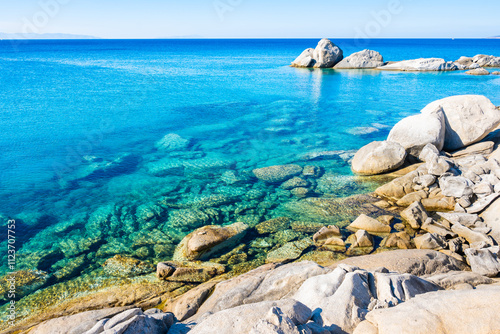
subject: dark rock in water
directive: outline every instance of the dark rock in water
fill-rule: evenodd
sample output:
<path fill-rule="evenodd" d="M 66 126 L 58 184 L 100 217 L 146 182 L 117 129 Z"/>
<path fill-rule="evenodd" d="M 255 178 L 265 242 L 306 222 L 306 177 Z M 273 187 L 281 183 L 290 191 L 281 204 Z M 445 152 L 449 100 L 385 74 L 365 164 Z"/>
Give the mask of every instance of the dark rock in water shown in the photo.
<path fill-rule="evenodd" d="M 213 255 L 222 250 L 228 248 L 235 246 L 244 236 L 249 226 L 240 222 L 238 222 L 228 226 L 204 226 L 187 235 L 176 248 L 173 259 L 177 261 L 208 259 Z"/>
<path fill-rule="evenodd" d="M 215 276 L 223 274 L 225 272 L 225 268 L 222 264 L 207 262 L 174 261 L 169 261 L 167 262 L 162 262 L 157 265 L 157 277 L 163 280 L 174 282 L 203 283 L 209 280 Z"/>
<path fill-rule="evenodd" d="M 255 228 L 259 234 L 275 233 L 282 230 L 287 229 L 289 226 L 291 221 L 290 218 L 284 217 L 280 217 L 274 219 L 268 220 L 260 223 L 255 226 Z"/>
<path fill-rule="evenodd" d="M 154 267 L 150 264 L 133 258 L 120 255 L 117 255 L 107 260 L 103 265 L 103 268 L 105 273 L 111 276 L 124 277 L 132 277 L 146 274 L 150 273 L 154 271 Z"/>
<path fill-rule="evenodd" d="M 53 265 L 51 269 L 57 269 L 58 267 L 61 268 L 54 272 L 54 277 L 61 281 L 61 280 L 65 280 L 76 276 L 80 274 L 82 269 L 88 264 L 87 256 L 85 254 L 77 257 L 70 258 L 70 259 L 66 258 L 60 261 Z"/>
<path fill-rule="evenodd" d="M 13 298 L 8 296 L 11 292 L 15 294 L 15 299 L 19 299 L 35 291 L 44 285 L 48 281 L 49 276 L 46 272 L 37 270 L 20 270 L 6 275 L 0 278 L 0 297 L 7 300 L 12 300 Z"/>
<path fill-rule="evenodd" d="M 299 175 L 302 171 L 302 167 L 295 165 L 292 164 L 288 165 L 280 165 L 261 168 L 255 169 L 253 171 L 254 175 L 259 179 L 269 183 L 273 183 L 282 182 L 293 177 L 294 176 Z"/>

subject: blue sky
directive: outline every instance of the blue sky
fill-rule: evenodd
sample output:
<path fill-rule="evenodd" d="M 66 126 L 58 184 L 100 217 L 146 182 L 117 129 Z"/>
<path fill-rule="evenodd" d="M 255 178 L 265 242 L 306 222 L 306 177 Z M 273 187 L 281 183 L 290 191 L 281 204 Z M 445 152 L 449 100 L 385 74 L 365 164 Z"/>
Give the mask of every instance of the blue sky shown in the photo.
<path fill-rule="evenodd" d="M 406 37 L 487 37 L 500 35 L 500 0 L 478 0 L 474 2 L 427 0 L 358 0 L 352 1 L 330 0 L 182 0 L 162 0 L 0 0 L 0 32 L 13 33 L 26 32 L 49 33 L 64 33 L 90 35 L 106 38 L 162 38 L 188 36 L 234 38 L 268 37 L 299 38 L 317 38 L 321 37 L 342 38 L 370 37 L 375 38 Z"/>

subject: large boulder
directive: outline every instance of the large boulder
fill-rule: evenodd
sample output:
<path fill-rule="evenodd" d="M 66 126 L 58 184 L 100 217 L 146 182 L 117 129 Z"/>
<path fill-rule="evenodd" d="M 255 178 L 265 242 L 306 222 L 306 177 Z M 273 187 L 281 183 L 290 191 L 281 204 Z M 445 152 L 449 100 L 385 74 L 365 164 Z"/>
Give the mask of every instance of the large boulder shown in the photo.
<path fill-rule="evenodd" d="M 210 256 L 226 248 L 231 247 L 236 245 L 246 233 L 249 226 L 241 222 L 239 222 L 226 226 L 220 226 L 212 225 L 202 227 L 187 235 L 176 248 L 173 258 L 176 261 L 191 261 L 200 259 L 203 260 L 210 258 Z"/>
<path fill-rule="evenodd" d="M 382 56 L 379 52 L 365 49 L 365 50 L 355 53 L 345 58 L 334 66 L 334 68 L 339 69 L 352 69 L 371 68 L 375 68 L 383 65 L 384 61 Z"/>
<path fill-rule="evenodd" d="M 438 291 L 419 295 L 408 301 L 391 308 L 374 310 L 366 314 L 366 321 L 360 323 L 353 334 L 390 334 L 397 333 L 401 334 L 434 333 L 445 334 L 443 333 L 469 334 L 496 333 L 500 332 L 500 319 L 496 313 L 500 305 L 500 286 L 489 285 L 473 290 L 451 290 Z"/>
<path fill-rule="evenodd" d="M 500 57 L 493 56 L 489 55 L 478 54 L 472 58 L 472 61 L 478 65 L 482 67 L 500 67 Z"/>
<path fill-rule="evenodd" d="M 313 57 L 316 61 L 313 67 L 320 68 L 328 68 L 332 67 L 336 64 L 343 59 L 343 51 L 336 45 L 328 39 L 324 38 L 318 44 L 313 53 Z"/>
<path fill-rule="evenodd" d="M 440 151 L 444 147 L 445 131 L 446 127 L 444 114 L 441 107 L 437 107 L 433 112 L 426 114 L 420 114 L 407 117 L 398 122 L 391 130 L 387 139 L 388 141 L 398 143 L 405 148 L 410 155 L 418 157 L 423 148 L 428 144 L 432 144 Z"/>
<path fill-rule="evenodd" d="M 303 51 L 300 56 L 295 59 L 290 66 L 297 67 L 304 67 L 327 68 L 331 68 L 336 64 L 343 59 L 343 52 L 338 46 L 333 43 L 328 39 L 325 38 L 320 41 L 315 49 L 310 48 Z"/>
<path fill-rule="evenodd" d="M 443 59 L 439 58 L 419 58 L 421 59 L 416 59 L 397 62 L 378 67 L 378 69 L 382 70 L 405 71 L 451 71 L 459 69 L 457 65 L 452 62 L 448 62 Z"/>
<path fill-rule="evenodd" d="M 404 163 L 407 153 L 403 146 L 397 143 L 386 141 L 375 141 L 361 148 L 355 155 L 352 161 L 352 170 L 356 173 L 362 175 L 375 175 L 391 171 L 397 169 Z"/>
<path fill-rule="evenodd" d="M 500 124 L 500 110 L 495 107 L 487 97 L 478 95 L 463 95 L 459 96 L 454 96 L 433 102 L 426 106 L 421 112 L 423 114 L 433 114 L 437 108 L 441 107 L 445 115 L 446 123 L 445 139 L 443 148 L 448 151 L 452 150 L 456 150 L 477 142 L 485 137 Z"/>
<path fill-rule="evenodd" d="M 391 271 L 402 273 L 407 273 L 419 276 L 432 274 L 445 273 L 450 271 L 465 270 L 468 268 L 464 263 L 457 260 L 440 252 L 429 250 L 421 250 L 414 249 L 410 250 L 397 250 L 362 256 L 349 258 L 340 261 L 331 267 L 335 267 L 341 264 L 345 264 L 354 266 L 369 270 L 378 269 L 376 268 L 384 267 Z"/>

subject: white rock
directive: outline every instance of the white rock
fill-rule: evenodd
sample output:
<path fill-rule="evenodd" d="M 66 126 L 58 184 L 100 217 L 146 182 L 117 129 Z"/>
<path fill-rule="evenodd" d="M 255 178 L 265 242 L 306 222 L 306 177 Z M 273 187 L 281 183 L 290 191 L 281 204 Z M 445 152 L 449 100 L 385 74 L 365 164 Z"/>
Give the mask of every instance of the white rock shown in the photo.
<path fill-rule="evenodd" d="M 492 194 L 478 199 L 471 207 L 467 208 L 467 213 L 469 213 L 473 214 L 482 212 L 485 208 L 489 206 L 493 201 L 500 197 L 500 193 L 494 193 Z"/>
<path fill-rule="evenodd" d="M 297 67 L 312 67 L 315 63 L 316 62 L 313 58 L 314 50 L 313 48 L 309 48 L 305 50 L 292 62 L 292 66 Z"/>
<path fill-rule="evenodd" d="M 457 65 L 452 62 L 448 62 L 443 59 L 439 58 L 421 58 L 417 59 L 409 60 L 397 62 L 383 66 L 377 68 L 383 70 L 406 71 L 451 71 L 459 69 Z"/>
<path fill-rule="evenodd" d="M 324 38 L 318 44 L 313 53 L 313 59 L 316 61 L 314 65 L 315 68 L 328 68 L 332 67 L 343 59 L 343 51 L 336 45 L 328 39 Z"/>
<path fill-rule="evenodd" d="M 382 55 L 378 52 L 371 50 L 366 50 L 365 50 L 355 53 L 345 58 L 337 64 L 336 64 L 334 68 L 344 69 L 367 68 L 375 68 L 383 65 L 384 63 Z"/>
<path fill-rule="evenodd" d="M 387 141 L 396 142 L 402 145 L 407 151 L 411 155 L 418 157 L 424 146 L 428 144 L 432 144 L 439 150 L 443 149 L 446 128 L 444 114 L 441 107 L 437 107 L 435 111 L 430 113 L 416 115 L 407 117 L 398 122 L 392 129 L 389 134 Z"/>
<path fill-rule="evenodd" d="M 465 254 L 473 272 L 477 273 L 484 276 L 493 277 L 497 276 L 500 271 L 500 264 L 499 260 L 500 246 L 492 246 L 492 247 L 481 249 L 477 249 L 469 248 L 465 250 Z"/>
<path fill-rule="evenodd" d="M 481 76 L 484 75 L 490 75 L 490 72 L 487 70 L 483 68 L 475 68 L 477 69 L 470 70 L 466 72 L 466 74 L 473 75 Z"/>
<path fill-rule="evenodd" d="M 426 162 L 432 159 L 436 158 L 440 156 L 440 152 L 436 147 L 436 146 L 432 144 L 428 144 L 424 146 L 420 153 L 419 158 L 421 161 Z"/>
<path fill-rule="evenodd" d="M 473 62 L 482 67 L 500 67 L 500 57 L 491 56 L 479 54 L 472 58 Z"/>
<path fill-rule="evenodd" d="M 403 164 L 407 154 L 405 149 L 400 144 L 387 141 L 375 141 L 361 148 L 355 155 L 352 161 L 352 169 L 355 173 L 363 175 L 372 175 L 379 174 L 397 169 Z"/>
<path fill-rule="evenodd" d="M 456 150 L 481 140 L 500 124 L 500 111 L 493 105 L 489 99 L 484 96 L 476 95 L 464 95 L 460 96 L 454 96 L 433 102 L 420 111 L 424 114 L 434 113 L 437 107 L 441 106 L 446 118 L 446 126 L 444 148 L 446 150 Z"/>
<path fill-rule="evenodd" d="M 463 177 L 457 176 L 444 176 L 439 179 L 439 185 L 444 196 L 448 196 L 452 197 L 459 198 L 463 196 L 469 196 L 473 194 L 472 190 L 473 182 Z"/>

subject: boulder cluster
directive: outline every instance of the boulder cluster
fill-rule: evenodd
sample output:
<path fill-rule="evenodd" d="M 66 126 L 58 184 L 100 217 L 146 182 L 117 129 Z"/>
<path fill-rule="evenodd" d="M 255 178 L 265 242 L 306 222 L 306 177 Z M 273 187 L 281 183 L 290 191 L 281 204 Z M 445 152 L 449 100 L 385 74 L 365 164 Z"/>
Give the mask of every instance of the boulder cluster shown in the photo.
<path fill-rule="evenodd" d="M 296 67 L 304 67 L 344 69 L 372 69 L 394 71 L 446 71 L 469 70 L 465 73 L 472 75 L 486 75 L 493 74 L 498 75 L 500 72 L 494 72 L 490 73 L 485 67 L 500 67 L 500 57 L 480 54 L 473 57 L 462 57 L 455 61 L 447 61 L 441 58 L 423 58 L 399 61 L 385 62 L 382 56 L 379 52 L 371 50 L 363 50 L 355 53 L 343 59 L 343 51 L 336 45 L 328 39 L 325 38 L 320 41 L 315 49 L 310 48 L 303 51 L 301 55 L 292 62 L 291 66 Z"/>

